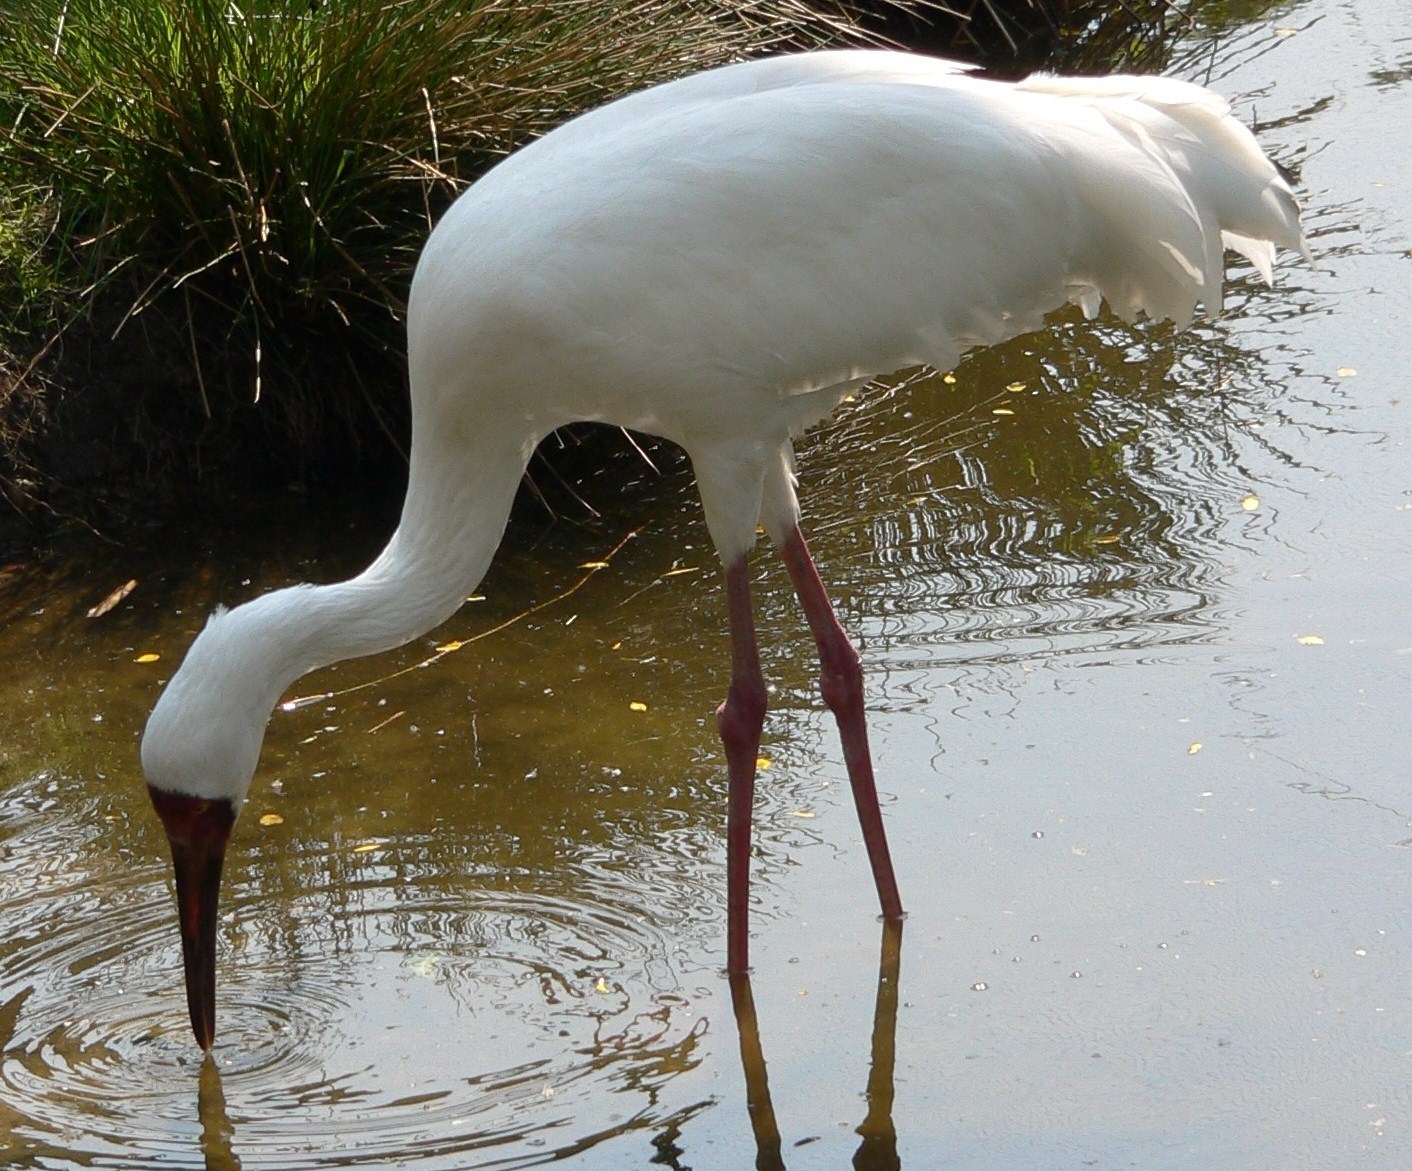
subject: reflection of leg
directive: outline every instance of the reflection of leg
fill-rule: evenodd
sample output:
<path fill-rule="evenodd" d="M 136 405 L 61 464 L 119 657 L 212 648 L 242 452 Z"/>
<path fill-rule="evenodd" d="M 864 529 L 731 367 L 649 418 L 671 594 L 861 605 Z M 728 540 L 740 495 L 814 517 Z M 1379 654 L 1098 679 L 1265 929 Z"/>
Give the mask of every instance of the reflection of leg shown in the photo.
<path fill-rule="evenodd" d="M 821 664 L 820 682 L 823 698 L 836 717 L 848 775 L 884 918 L 891 920 L 899 919 L 903 913 L 878 802 L 864 714 L 860 658 L 837 619 L 800 530 L 796 526 L 780 549 L 816 642 Z"/>
<path fill-rule="evenodd" d="M 725 570 L 732 657 L 732 675 L 728 695 L 717 711 L 718 726 L 727 758 L 729 781 L 727 839 L 728 973 L 739 974 L 748 971 L 749 890 L 752 810 L 756 769 L 766 704 L 766 692 L 758 654 L 746 557 L 742 556 Z"/>
<path fill-rule="evenodd" d="M 896 1135 L 893 1119 L 895 1049 L 902 924 L 900 920 L 886 920 L 883 925 L 876 1004 L 872 1040 L 871 1063 L 866 1094 L 868 1106 L 866 1117 L 856 1132 L 863 1137 L 853 1160 L 854 1171 L 897 1171 L 901 1166 L 896 1147 Z"/>
<path fill-rule="evenodd" d="M 767 1075 L 749 977 L 746 973 L 736 973 L 729 978 L 732 1001 L 738 1029 L 746 1092 L 747 1108 L 757 1148 L 756 1171 L 785 1171 L 781 1153 L 781 1140 L 771 1100 Z"/>
<path fill-rule="evenodd" d="M 241 1162 L 232 1149 L 233 1128 L 227 1113 L 220 1073 L 214 1060 L 208 1051 L 199 1074 L 198 1093 L 198 1114 L 202 1130 L 200 1142 L 206 1171 L 241 1171 Z"/>

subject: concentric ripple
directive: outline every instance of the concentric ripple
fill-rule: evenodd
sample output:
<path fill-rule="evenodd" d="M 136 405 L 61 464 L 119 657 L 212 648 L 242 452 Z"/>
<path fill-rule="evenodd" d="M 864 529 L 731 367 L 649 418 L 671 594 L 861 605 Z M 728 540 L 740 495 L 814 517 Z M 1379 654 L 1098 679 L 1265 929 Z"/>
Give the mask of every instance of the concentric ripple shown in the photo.
<path fill-rule="evenodd" d="M 302 879 L 296 898 L 258 893 L 280 882 L 257 862 L 232 874 L 222 929 L 217 1046 L 205 1065 L 187 1023 L 170 889 L 159 861 L 126 857 L 93 809 L 68 810 L 48 799 L 58 780 L 42 774 L 9 790 L 0 806 L 0 1162 L 6 1166 L 134 1168 L 152 1166 L 261 1167 L 530 1165 L 637 1128 L 666 1126 L 701 1108 L 662 1092 L 676 1073 L 694 1067 L 703 1023 L 681 991 L 670 939 L 635 909 L 629 889 L 606 882 L 604 899 L 472 886 L 424 862 L 425 842 L 384 843 L 357 858 L 361 871 L 349 878 L 348 849 L 302 844 L 275 861 Z M 585 1116 L 603 1127 L 603 1112 L 583 1108 L 611 1094 L 620 1107 L 601 1133 L 583 1134 Z"/>

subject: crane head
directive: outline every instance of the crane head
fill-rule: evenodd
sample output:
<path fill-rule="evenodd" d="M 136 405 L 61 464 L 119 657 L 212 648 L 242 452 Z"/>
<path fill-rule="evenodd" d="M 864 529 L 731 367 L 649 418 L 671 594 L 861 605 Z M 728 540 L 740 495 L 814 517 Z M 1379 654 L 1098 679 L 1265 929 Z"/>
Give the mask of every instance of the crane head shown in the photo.
<path fill-rule="evenodd" d="M 259 755 L 265 725 L 279 685 L 249 664 L 259 662 L 258 647 L 230 617 L 236 612 L 220 610 L 199 635 L 151 713 L 141 743 L 141 761 L 152 802 L 165 828 L 173 860 L 188 1004 L 194 1033 L 203 1049 L 210 1050 L 214 1037 L 216 923 L 222 866 L 231 830 L 251 783 Z"/>

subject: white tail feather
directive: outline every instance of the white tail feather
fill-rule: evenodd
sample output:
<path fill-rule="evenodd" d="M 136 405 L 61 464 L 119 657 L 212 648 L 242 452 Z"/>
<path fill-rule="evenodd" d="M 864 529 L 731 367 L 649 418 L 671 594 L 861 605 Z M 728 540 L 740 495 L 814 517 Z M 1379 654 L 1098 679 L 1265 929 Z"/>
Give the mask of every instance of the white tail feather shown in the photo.
<path fill-rule="evenodd" d="M 1169 78 L 1152 77 L 1062 78 L 1039 74 L 1018 84 L 1020 91 L 1067 97 L 1090 105 L 1119 134 L 1167 166 L 1188 197 L 1203 229 L 1202 300 L 1210 315 L 1221 310 L 1222 248 L 1231 248 L 1247 258 L 1268 283 L 1271 279 L 1276 246 L 1310 255 L 1299 224 L 1298 207 L 1292 192 L 1249 130 L 1234 117 L 1226 100 L 1199 86 Z"/>

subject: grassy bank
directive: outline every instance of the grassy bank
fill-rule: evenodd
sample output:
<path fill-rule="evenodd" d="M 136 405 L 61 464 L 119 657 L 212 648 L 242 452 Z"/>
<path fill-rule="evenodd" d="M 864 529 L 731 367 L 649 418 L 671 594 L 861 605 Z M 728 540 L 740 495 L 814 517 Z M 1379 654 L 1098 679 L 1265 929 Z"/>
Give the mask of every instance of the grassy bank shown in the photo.
<path fill-rule="evenodd" d="M 894 5 L 766 0 L 744 5 L 586 0 L 506 5 L 487 0 L 0 0 L 0 486 L 12 514 L 43 520 L 57 500 L 90 517 L 190 495 L 193 482 L 215 489 L 396 463 L 406 426 L 400 335 L 403 297 L 418 247 L 445 204 L 486 166 L 576 112 L 628 90 L 764 50 L 904 36 L 939 50 L 964 46 L 1013 57 L 1022 42 L 1070 48 L 1105 37 L 1130 49 L 1172 17 L 1168 0 L 1116 5 L 1064 0 L 974 0 L 923 25 Z"/>
<path fill-rule="evenodd" d="M 126 454 L 135 457 L 127 472 L 237 464 L 286 469 L 312 457 L 337 465 L 395 444 L 403 426 L 396 354 L 402 298 L 418 244 L 447 201 L 486 165 L 577 111 L 633 88 L 784 43 L 820 44 L 836 35 L 835 13 L 807 14 L 795 4 L 607 3 L 596 0 L 514 5 L 438 0 L 327 0 L 294 4 L 253 0 L 32 0 L 0 6 L 0 173 L 8 234 L 0 239 L 11 495 L 27 476 L 97 491 Z M 60 462 L 44 441 L 61 433 L 66 451 Z"/>

